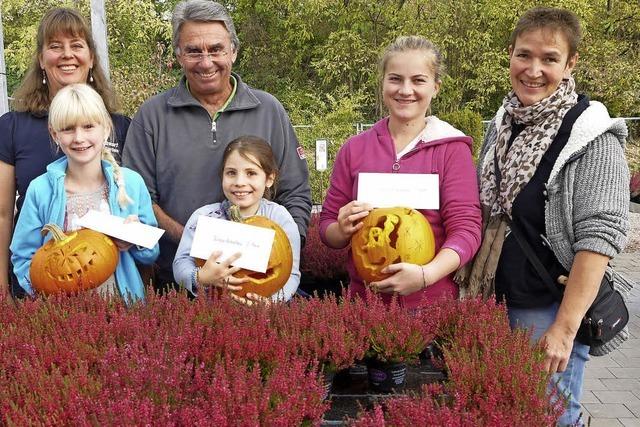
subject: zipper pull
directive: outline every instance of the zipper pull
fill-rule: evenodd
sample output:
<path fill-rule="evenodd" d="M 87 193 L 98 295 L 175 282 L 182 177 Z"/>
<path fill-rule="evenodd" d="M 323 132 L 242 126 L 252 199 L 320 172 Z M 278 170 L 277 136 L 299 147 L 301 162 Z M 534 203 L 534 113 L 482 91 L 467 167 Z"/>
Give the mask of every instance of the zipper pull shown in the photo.
<path fill-rule="evenodd" d="M 392 166 L 392 171 L 394 172 L 398 172 L 400 168 L 400 164 L 399 161 L 396 161 Z"/>
<path fill-rule="evenodd" d="M 602 336 L 602 329 L 603 319 L 601 319 L 597 321 L 596 337 L 599 338 Z"/>
<path fill-rule="evenodd" d="M 216 121 L 212 119 L 211 129 L 212 137 L 212 141 L 213 145 L 216 145 L 217 143 L 217 125 Z"/>

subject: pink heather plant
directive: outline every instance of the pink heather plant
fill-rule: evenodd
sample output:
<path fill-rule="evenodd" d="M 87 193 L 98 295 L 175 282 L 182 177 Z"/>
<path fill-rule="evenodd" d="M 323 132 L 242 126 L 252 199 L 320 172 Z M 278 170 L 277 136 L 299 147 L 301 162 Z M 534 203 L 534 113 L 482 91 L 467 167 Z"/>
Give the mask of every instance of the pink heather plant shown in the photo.
<path fill-rule="evenodd" d="M 400 306 L 396 298 L 392 299 L 390 303 L 386 304 L 379 295 L 367 291 L 365 296 L 366 304 L 360 305 L 360 317 L 369 330 L 369 348 L 366 356 L 384 362 L 416 362 L 419 355 L 425 348 L 433 336 L 425 329 L 420 317 Z"/>
<path fill-rule="evenodd" d="M 635 198 L 639 196 L 640 196 L 640 171 L 636 171 L 631 177 L 630 182 L 630 192 L 631 198 Z"/>
<path fill-rule="evenodd" d="M 257 425 L 252 420 L 258 420 L 258 425 L 283 425 L 318 424 L 327 406 L 322 402 L 323 387 L 316 373 L 308 371 L 309 360 L 292 359 L 272 329 L 268 328 L 269 314 L 219 300 L 214 302 L 204 299 L 193 302 L 176 295 L 160 298 L 150 295 L 147 303 L 128 309 L 90 294 L 22 302 L 17 309 L 0 299 L 0 315 L 3 323 L 0 329 L 0 346 L 3 356 L 0 362 L 0 424 L 19 425 L 39 424 L 52 425 L 192 425 L 195 413 L 201 416 L 195 424 L 208 425 Z M 226 387 L 232 390 L 230 397 L 220 391 Z M 205 402 L 210 402 L 209 411 L 201 411 Z M 233 373 L 227 370 L 233 364 Z"/>
<path fill-rule="evenodd" d="M 478 419 L 476 410 L 468 410 L 456 402 L 451 406 L 439 404 L 437 396 L 443 395 L 443 385 L 433 384 L 428 386 L 423 386 L 423 393 L 420 397 L 403 396 L 386 400 L 383 404 L 377 404 L 372 411 L 364 413 L 361 417 L 349 424 L 354 427 L 382 427 L 386 426 L 403 427 L 430 426 L 463 427 L 472 427 L 481 426 Z"/>
<path fill-rule="evenodd" d="M 404 397 L 389 400 L 363 416 L 352 424 L 360 427 L 389 425 L 398 426 L 433 425 L 462 426 L 553 426 L 564 410 L 564 402 L 555 395 L 549 396 L 547 385 L 550 377 L 542 368 L 543 353 L 540 348 L 531 348 L 529 334 L 523 331 L 510 331 L 505 307 L 490 301 L 469 300 L 464 301 L 442 301 L 429 306 L 421 314 L 424 323 L 437 332 L 436 340 L 444 355 L 444 364 L 448 373 L 448 380 L 445 384 L 424 386 L 421 397 Z"/>
<path fill-rule="evenodd" d="M 357 360 L 362 359 L 368 347 L 368 331 L 366 323 L 359 317 L 362 303 L 357 301 L 345 300 L 338 301 L 335 296 L 330 295 L 323 299 L 316 298 L 309 300 L 293 300 L 288 307 L 283 306 L 272 310 L 272 325 L 278 332 L 288 348 L 292 349 L 299 357 L 317 361 L 321 369 L 325 372 L 332 372 L 349 367 Z"/>
<path fill-rule="evenodd" d="M 449 379 L 445 385 L 425 387 L 421 397 L 393 399 L 360 418 L 357 425 L 492 425 L 551 425 L 562 410 L 562 401 L 552 405 L 546 391 L 547 376 L 542 371 L 540 349 L 531 350 L 526 333 L 509 331 L 503 307 L 477 301 L 439 301 L 413 316 L 393 302 L 388 307 L 373 294 L 366 300 L 337 301 L 333 298 L 251 309 L 231 302 L 228 298 L 190 300 L 177 294 L 161 297 L 150 294 L 146 303 L 127 308 L 118 301 L 106 301 L 93 293 L 67 297 L 40 298 L 13 303 L 0 295 L 0 425 L 170 425 L 263 426 L 318 425 L 327 406 L 323 401 L 323 382 L 317 366 L 340 369 L 361 357 L 368 345 L 381 360 L 412 360 L 433 336 L 441 347 Z"/>
<path fill-rule="evenodd" d="M 319 214 L 312 214 L 307 233 L 305 245 L 301 253 L 301 257 L 300 270 L 302 275 L 311 277 L 315 279 L 334 279 L 347 278 L 346 263 L 350 254 L 349 246 L 342 249 L 332 249 L 324 245 L 320 239 L 319 230 Z"/>

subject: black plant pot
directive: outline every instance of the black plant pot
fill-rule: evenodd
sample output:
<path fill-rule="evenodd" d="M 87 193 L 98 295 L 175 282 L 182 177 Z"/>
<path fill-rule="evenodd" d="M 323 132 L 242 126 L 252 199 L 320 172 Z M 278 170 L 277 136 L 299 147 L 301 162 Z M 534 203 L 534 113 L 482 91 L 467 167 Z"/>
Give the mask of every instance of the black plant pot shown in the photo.
<path fill-rule="evenodd" d="M 441 348 L 437 342 L 433 341 L 420 353 L 420 357 L 423 368 L 429 371 L 436 372 L 440 372 L 446 376 L 446 372 L 444 360 L 444 355 Z"/>
<path fill-rule="evenodd" d="M 398 363 L 386 362 L 382 362 L 374 359 L 367 361 L 369 386 L 372 391 L 383 393 L 387 393 L 401 390 L 404 386 L 406 379 L 407 369 L 406 364 L 402 362 Z"/>
<path fill-rule="evenodd" d="M 332 391 L 333 383 L 336 373 L 335 371 L 323 371 L 321 375 L 321 377 L 324 382 L 324 399 L 322 400 L 328 400 Z"/>
<path fill-rule="evenodd" d="M 368 375 L 368 370 L 367 365 L 365 361 L 357 361 L 348 369 L 348 373 L 351 380 L 355 382 L 359 381 L 363 381 Z"/>

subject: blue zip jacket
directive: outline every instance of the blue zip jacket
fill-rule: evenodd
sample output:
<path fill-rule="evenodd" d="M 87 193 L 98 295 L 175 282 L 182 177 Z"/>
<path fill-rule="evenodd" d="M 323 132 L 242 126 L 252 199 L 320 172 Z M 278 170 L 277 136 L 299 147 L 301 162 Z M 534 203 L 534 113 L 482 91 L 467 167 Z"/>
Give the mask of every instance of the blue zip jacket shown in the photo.
<path fill-rule="evenodd" d="M 15 228 L 10 248 L 12 254 L 11 260 L 20 285 L 28 293 L 32 295 L 34 291 L 31 286 L 29 271 L 33 254 L 51 237 L 50 233 L 43 237 L 40 231 L 45 224 L 54 223 L 62 228 L 64 223 L 66 200 L 64 184 L 67 167 L 67 158 L 65 156 L 47 165 L 47 172 L 32 181 L 28 188 L 22 210 Z M 103 160 L 102 169 L 109 185 L 109 194 L 108 198 L 111 214 L 122 217 L 137 215 L 141 223 L 157 227 L 157 221 L 152 210 L 151 199 L 143 180 L 139 174 L 127 168 L 121 168 L 127 193 L 134 202 L 121 209 L 117 201 L 118 188 L 114 180 L 112 164 Z M 145 290 L 135 263 L 152 264 L 159 255 L 159 247 L 157 243 L 152 250 L 134 245 L 127 251 L 120 251 L 119 261 L 115 273 L 116 282 L 120 292 L 126 302 L 144 300 Z"/>

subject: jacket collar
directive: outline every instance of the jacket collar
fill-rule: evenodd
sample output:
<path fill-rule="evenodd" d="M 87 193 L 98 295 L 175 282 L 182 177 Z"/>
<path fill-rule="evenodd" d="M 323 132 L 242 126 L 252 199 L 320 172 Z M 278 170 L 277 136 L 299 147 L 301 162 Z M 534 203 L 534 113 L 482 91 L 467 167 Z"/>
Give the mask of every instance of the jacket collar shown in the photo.
<path fill-rule="evenodd" d="M 611 118 L 605 106 L 601 103 L 597 101 L 590 101 L 589 107 L 578 117 L 573 126 L 568 140 L 565 146 L 559 155 L 552 169 L 548 182 L 552 182 L 556 177 L 564 165 L 570 161 L 573 157 L 583 150 L 598 137 L 608 132 L 617 138 L 623 149 L 624 148 L 628 132 L 624 119 L 618 118 L 615 119 Z"/>
<path fill-rule="evenodd" d="M 247 84 L 243 82 L 238 74 L 231 72 L 236 79 L 237 84 L 236 89 L 236 93 L 225 110 L 226 111 L 240 110 L 256 108 L 261 103 L 252 90 Z M 170 107 L 178 108 L 190 106 L 204 108 L 200 103 L 189 91 L 186 84 L 186 77 L 183 75 L 178 85 L 172 93 L 167 102 Z"/>
<path fill-rule="evenodd" d="M 573 125 L 569 138 L 565 146 L 559 155 L 551 171 L 548 181 L 550 184 L 555 179 L 560 171 L 572 158 L 585 149 L 594 140 L 598 137 L 607 132 L 611 133 L 619 140 L 621 145 L 624 147 L 628 131 L 624 120 L 619 118 L 615 119 L 611 118 L 605 106 L 601 103 L 597 101 L 590 101 L 589 106 L 578 118 Z M 497 130 L 501 123 L 505 113 L 504 107 L 500 107 L 496 114 L 494 121 Z M 488 149 L 483 164 L 487 159 L 486 157 L 491 153 Z"/>
<path fill-rule="evenodd" d="M 453 141 L 464 142 L 472 150 L 473 141 L 474 140 L 446 122 L 439 119 L 434 116 L 433 120 L 429 125 L 437 127 L 437 135 L 428 141 L 420 141 L 413 150 L 419 150 L 425 148 L 448 143 Z M 373 130 L 378 134 L 378 140 L 382 143 L 388 140 L 393 146 L 393 140 L 388 129 L 389 116 L 377 122 L 373 127 Z"/>
<path fill-rule="evenodd" d="M 64 156 L 54 161 L 47 166 L 47 174 L 52 182 L 54 182 L 58 179 L 65 177 L 68 164 L 68 160 L 66 156 Z M 113 166 L 109 162 L 105 160 L 101 160 L 102 169 L 106 177 L 108 182 L 112 182 L 113 176 Z"/>

